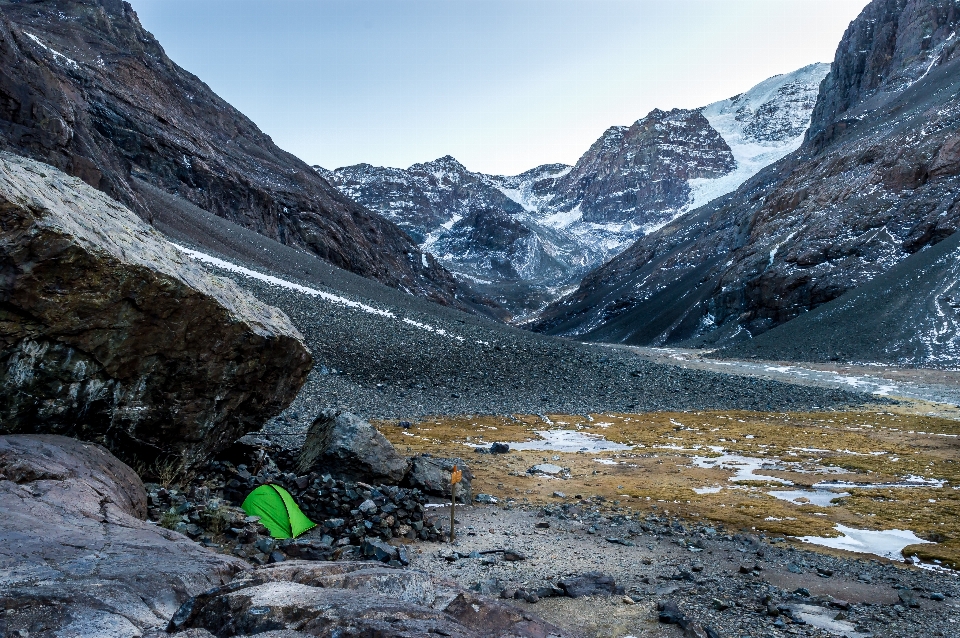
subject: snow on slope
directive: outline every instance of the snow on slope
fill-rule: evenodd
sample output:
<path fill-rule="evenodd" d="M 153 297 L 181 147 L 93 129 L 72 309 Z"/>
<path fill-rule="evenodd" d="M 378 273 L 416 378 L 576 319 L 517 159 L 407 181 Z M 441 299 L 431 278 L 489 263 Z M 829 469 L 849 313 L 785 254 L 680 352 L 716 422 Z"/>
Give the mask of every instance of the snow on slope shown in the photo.
<path fill-rule="evenodd" d="M 774 163 L 799 147 L 809 126 L 811 113 L 817 98 L 819 85 L 830 69 L 830 64 L 816 63 L 791 73 L 772 77 L 741 95 L 714 103 L 703 109 L 703 114 L 729 145 L 737 163 L 737 169 L 721 178 L 691 180 L 692 198 L 687 210 L 695 209 L 718 197 L 733 191 L 767 165 Z"/>

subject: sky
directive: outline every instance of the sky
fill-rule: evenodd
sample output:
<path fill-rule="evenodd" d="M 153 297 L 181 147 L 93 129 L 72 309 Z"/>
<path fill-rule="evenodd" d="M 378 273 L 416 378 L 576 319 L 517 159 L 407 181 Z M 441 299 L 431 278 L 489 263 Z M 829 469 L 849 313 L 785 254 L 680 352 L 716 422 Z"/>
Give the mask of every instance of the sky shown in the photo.
<path fill-rule="evenodd" d="M 848 24 L 868 4 L 867 0 L 130 0 L 145 27 L 157 37 L 169 56 L 254 121 L 276 144 L 307 162 L 331 169 L 361 163 L 402 168 L 450 154 L 471 170 L 510 176 L 545 163 L 573 164 L 610 125 L 629 125 L 655 108 L 695 108 L 736 95 L 768 77 L 816 62 L 830 62 Z"/>

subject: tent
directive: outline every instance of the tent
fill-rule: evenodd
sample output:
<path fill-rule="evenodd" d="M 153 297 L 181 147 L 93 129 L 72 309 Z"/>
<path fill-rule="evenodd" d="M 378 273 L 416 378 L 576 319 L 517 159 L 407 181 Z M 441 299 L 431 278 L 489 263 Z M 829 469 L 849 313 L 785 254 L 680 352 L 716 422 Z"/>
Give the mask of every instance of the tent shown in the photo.
<path fill-rule="evenodd" d="M 242 509 L 250 515 L 260 517 L 260 521 L 270 532 L 273 538 L 284 539 L 299 536 L 317 525 L 304 515 L 288 491 L 281 487 L 271 484 L 261 486 L 252 491 L 241 505 Z"/>

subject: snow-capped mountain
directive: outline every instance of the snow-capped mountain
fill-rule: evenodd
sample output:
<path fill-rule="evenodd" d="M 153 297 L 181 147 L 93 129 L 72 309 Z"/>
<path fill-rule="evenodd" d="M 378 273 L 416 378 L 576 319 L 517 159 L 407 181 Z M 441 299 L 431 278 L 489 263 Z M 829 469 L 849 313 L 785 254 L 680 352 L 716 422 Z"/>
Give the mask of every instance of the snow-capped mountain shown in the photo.
<path fill-rule="evenodd" d="M 950 262 L 956 252 L 944 252 L 936 263 L 927 261 L 960 226 L 960 38 L 960 14 L 956 4 L 929 0 L 873 0 L 849 26 L 818 96 L 800 148 L 751 177 L 738 189 L 639 239 L 615 258 L 585 276 L 578 290 L 542 312 L 534 330 L 642 345 L 734 345 L 758 338 L 757 354 L 774 359 L 835 359 L 919 365 L 957 365 L 956 274 Z M 784 113 L 773 115 L 747 95 L 703 110 L 736 154 L 779 128 L 787 140 L 801 129 L 808 110 L 802 87 L 760 85 L 755 92 L 776 95 Z M 741 131 L 746 142 L 740 145 L 730 131 Z"/>
<path fill-rule="evenodd" d="M 346 195 L 393 220 L 445 266 L 512 311 L 518 321 L 530 316 L 577 284 L 585 273 L 616 255 L 634 241 L 708 201 L 732 191 L 759 170 L 798 148 L 808 125 L 820 82 L 829 70 L 828 64 L 816 64 L 767 80 L 743 94 L 697 109 L 655 110 L 631 125 L 610 127 L 572 167 L 560 164 L 543 165 L 516 176 L 497 176 L 471 172 L 451 156 L 401 169 L 361 164 L 332 170 L 314 168 Z"/>

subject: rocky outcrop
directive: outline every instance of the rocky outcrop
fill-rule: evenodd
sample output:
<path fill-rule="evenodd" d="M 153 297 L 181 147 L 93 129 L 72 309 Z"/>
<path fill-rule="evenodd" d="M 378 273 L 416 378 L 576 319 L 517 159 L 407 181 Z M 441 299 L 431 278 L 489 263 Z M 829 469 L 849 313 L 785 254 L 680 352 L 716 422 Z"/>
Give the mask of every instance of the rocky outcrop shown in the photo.
<path fill-rule="evenodd" d="M 130 211 L 88 185 L 47 165 L 4 153 L 0 155 L 0 433 L 61 433 L 99 442 L 126 458 L 149 462 L 158 457 L 179 457 L 186 465 L 211 454 L 281 411 L 295 397 L 311 366 L 311 356 L 287 316 L 240 291 L 232 282 L 213 276 L 178 251 Z"/>
<path fill-rule="evenodd" d="M 302 161 L 277 147 L 255 124 L 215 94 L 206 84 L 171 61 L 155 38 L 143 28 L 129 3 L 118 0 L 21 2 L 1 0 L 0 15 L 0 148 L 37 159 L 78 177 L 150 220 L 165 204 L 137 185 L 138 179 L 190 202 L 205 210 L 288 245 L 304 249 L 337 266 L 445 304 L 465 308 L 466 291 L 392 223 L 343 196 Z"/>
<path fill-rule="evenodd" d="M 137 475 L 100 446 L 63 437 L 44 435 L 0 436 L 0 605 L 5 611 L 0 626 L 5 635 L 56 636 L 96 636 L 104 638 L 126 638 L 163 625 L 189 597 L 229 581 L 239 571 L 248 567 L 242 560 L 208 551 L 181 535 L 145 522 L 146 495 Z"/>
<path fill-rule="evenodd" d="M 169 630 L 204 629 L 216 636 L 254 635 L 266 631 L 290 631 L 285 636 L 349 637 L 374 636 L 392 638 L 437 635 L 467 638 L 496 637 L 535 638 L 564 638 L 566 632 L 530 614 L 508 605 L 461 589 L 453 583 L 433 578 L 421 571 L 394 569 L 357 562 L 313 563 L 293 561 L 258 569 L 223 587 L 207 592 L 183 605 L 170 623 Z"/>
<path fill-rule="evenodd" d="M 411 463 L 396 451 L 392 444 L 368 422 L 352 414 L 332 409 L 321 411 L 308 431 L 298 459 L 298 471 L 302 474 L 314 472 L 332 475 L 342 479 L 397 484 L 406 474 Z"/>
<path fill-rule="evenodd" d="M 798 150 L 745 183 L 735 193 L 702 208 L 644 238 L 609 263 L 585 277 L 579 289 L 544 313 L 537 329 L 554 334 L 579 334 L 588 338 L 640 344 L 701 343 L 725 344 L 749 338 L 832 300 L 882 274 L 907 257 L 941 241 L 960 225 L 960 166 L 954 161 L 960 130 L 958 30 L 960 10 L 955 4 L 926 1 L 874 0 L 849 27 L 821 91 L 808 136 Z"/>

